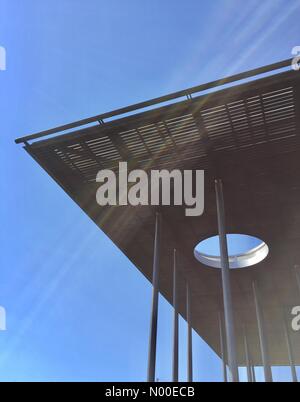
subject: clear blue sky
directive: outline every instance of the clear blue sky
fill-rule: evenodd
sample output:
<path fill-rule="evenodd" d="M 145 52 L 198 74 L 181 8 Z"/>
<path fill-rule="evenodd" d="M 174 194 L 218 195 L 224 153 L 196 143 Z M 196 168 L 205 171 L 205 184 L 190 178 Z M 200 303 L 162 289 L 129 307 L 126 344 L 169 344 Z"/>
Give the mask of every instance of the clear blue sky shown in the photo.
<path fill-rule="evenodd" d="M 20 136 L 104 112 L 116 108 L 290 57 L 292 48 L 300 43 L 300 0 L 218 0 L 212 1 L 142 0 L 0 0 L 0 44 L 7 50 L 7 71 L 0 71 L 0 148 L 1 180 L 0 241 L 1 249 L 0 304 L 7 309 L 8 331 L 0 333 L 0 380 L 145 380 L 146 373 L 151 286 L 126 258 L 28 155 L 12 141 Z M 171 307 L 162 299 L 160 306 L 157 377 L 163 380 L 171 379 Z M 220 362 L 198 336 L 194 335 L 194 354 L 195 380 L 221 380 Z M 180 378 L 186 379 L 185 324 L 181 322 Z M 275 379 L 286 378 L 283 370 L 275 369 Z"/>

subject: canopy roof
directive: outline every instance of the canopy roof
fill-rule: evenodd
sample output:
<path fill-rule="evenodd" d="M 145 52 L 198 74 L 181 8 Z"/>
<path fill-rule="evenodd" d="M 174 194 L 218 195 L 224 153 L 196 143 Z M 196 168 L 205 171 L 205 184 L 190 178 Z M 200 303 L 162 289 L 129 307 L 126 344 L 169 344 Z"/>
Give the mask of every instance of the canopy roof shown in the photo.
<path fill-rule="evenodd" d="M 19 139 L 18 143 L 23 142 L 25 150 L 33 157 L 125 254 L 146 277 L 151 280 L 153 251 L 154 217 L 157 207 L 147 206 L 99 207 L 96 202 L 96 173 L 103 168 L 117 169 L 119 161 L 128 161 L 130 168 L 155 169 L 205 169 L 205 210 L 203 216 L 186 218 L 183 207 L 161 206 L 163 224 L 160 291 L 172 305 L 172 251 L 175 246 L 178 251 L 181 276 L 190 282 L 192 297 L 192 327 L 219 354 L 218 312 L 223 308 L 220 271 L 202 266 L 193 256 L 193 249 L 198 242 L 217 233 L 217 225 L 214 178 L 223 179 L 228 233 L 241 233 L 255 236 L 267 243 L 271 252 L 264 261 L 252 267 L 232 272 L 233 298 L 238 344 L 239 365 L 245 365 L 243 330 L 245 324 L 248 333 L 251 356 L 255 365 L 261 364 L 256 316 L 252 292 L 252 280 L 257 279 L 261 292 L 271 361 L 272 365 L 288 365 L 288 357 L 284 336 L 282 311 L 300 304 L 300 298 L 294 274 L 294 265 L 300 262 L 300 183 L 299 179 L 300 157 L 300 71 L 278 71 L 291 65 L 286 61 L 142 103 Z M 300 364 L 300 333 L 290 331 L 297 365 Z M 179 285 L 180 312 L 185 318 L 185 280 Z"/>

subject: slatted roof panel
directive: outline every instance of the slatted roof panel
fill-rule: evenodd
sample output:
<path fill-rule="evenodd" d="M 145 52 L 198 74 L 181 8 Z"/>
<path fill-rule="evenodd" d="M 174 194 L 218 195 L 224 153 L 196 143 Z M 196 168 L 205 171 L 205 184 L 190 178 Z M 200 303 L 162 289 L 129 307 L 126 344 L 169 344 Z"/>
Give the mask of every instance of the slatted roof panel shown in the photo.
<path fill-rule="evenodd" d="M 218 322 L 218 312 L 222 307 L 221 272 L 201 266 L 193 257 L 193 248 L 200 240 L 217 233 L 216 210 L 214 190 L 214 178 L 221 177 L 224 183 L 227 225 L 228 232 L 253 234 L 266 241 L 270 248 L 270 254 L 265 261 L 249 269 L 232 272 L 232 278 L 236 328 L 238 336 L 238 356 L 240 365 L 245 364 L 243 345 L 243 329 L 245 324 L 249 335 L 251 356 L 255 364 L 261 364 L 258 335 L 251 286 L 253 278 L 258 280 L 262 295 L 271 360 L 274 365 L 288 363 L 282 324 L 282 309 L 287 310 L 300 303 L 300 299 L 292 269 L 300 261 L 300 215 L 299 211 L 300 195 L 299 171 L 300 167 L 300 72 L 287 71 L 208 93 L 169 104 L 108 121 L 80 129 L 75 126 L 72 131 L 46 139 L 37 138 L 30 144 L 25 142 L 25 149 L 58 183 L 128 257 L 147 278 L 151 280 L 155 207 L 99 207 L 96 203 L 96 174 L 101 169 L 117 169 L 120 161 L 128 161 L 130 169 L 205 169 L 205 213 L 200 217 L 186 217 L 182 207 L 162 207 L 163 229 L 160 291 L 172 304 L 172 250 L 175 245 L 178 250 L 182 280 L 180 290 L 180 312 L 185 318 L 185 278 L 192 285 L 192 325 L 216 352 L 220 353 Z M 300 364 L 300 333 L 291 333 L 296 361 Z"/>

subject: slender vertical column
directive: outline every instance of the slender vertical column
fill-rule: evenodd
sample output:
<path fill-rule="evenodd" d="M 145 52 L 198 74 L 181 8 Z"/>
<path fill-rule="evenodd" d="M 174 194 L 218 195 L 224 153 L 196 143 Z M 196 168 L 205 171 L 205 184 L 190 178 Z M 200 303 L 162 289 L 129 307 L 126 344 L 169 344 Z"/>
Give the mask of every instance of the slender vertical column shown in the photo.
<path fill-rule="evenodd" d="M 262 357 L 264 369 L 265 379 L 266 382 L 272 382 L 273 380 L 271 368 L 269 360 L 269 357 L 266 337 L 265 332 L 263 316 L 260 297 L 257 285 L 255 281 L 253 283 L 253 289 L 254 297 L 256 312 L 258 326 L 260 343 Z"/>
<path fill-rule="evenodd" d="M 161 227 L 160 217 L 159 213 L 156 214 L 155 231 L 154 246 L 153 269 L 152 279 L 153 289 L 152 300 L 151 321 L 149 343 L 148 366 L 148 374 L 147 378 L 148 382 L 155 382 L 156 353 L 157 333 L 158 307 L 159 291 L 159 271 L 160 249 L 160 237 Z"/>
<path fill-rule="evenodd" d="M 285 314 L 283 317 L 284 330 L 287 348 L 291 371 L 292 377 L 292 381 L 296 383 L 298 382 L 297 374 L 295 365 L 292 347 L 290 336 L 287 324 Z"/>
<path fill-rule="evenodd" d="M 219 323 L 220 341 L 220 346 L 222 363 L 223 379 L 226 384 L 228 381 L 227 373 L 226 358 L 226 345 L 224 337 L 223 324 L 222 314 L 220 312 L 219 315 Z"/>
<path fill-rule="evenodd" d="M 251 366 L 252 376 L 252 382 L 255 383 L 256 381 L 255 367 L 253 365 Z"/>
<path fill-rule="evenodd" d="M 187 323 L 187 381 L 192 383 L 193 379 L 193 371 L 192 350 L 192 336 L 191 315 L 191 302 L 190 287 L 188 283 L 187 284 L 186 289 L 186 293 Z"/>
<path fill-rule="evenodd" d="M 224 308 L 225 322 L 227 345 L 228 361 L 231 381 L 235 382 L 239 382 L 239 378 L 236 349 L 236 341 L 234 325 L 233 309 L 231 289 L 229 264 L 227 243 L 225 227 L 225 212 L 222 181 L 216 179 L 215 184 L 217 207 L 219 237 L 221 256 L 221 265 L 223 294 Z"/>
<path fill-rule="evenodd" d="M 177 294 L 178 286 L 177 270 L 176 257 L 176 251 L 174 248 L 173 257 L 173 305 L 174 309 L 173 326 L 173 359 L 172 374 L 172 378 L 173 382 L 178 382 L 178 320 L 179 316 L 178 311 L 178 298 Z"/>
<path fill-rule="evenodd" d="M 247 371 L 248 382 L 253 382 L 251 367 L 250 360 L 249 348 L 247 335 L 246 328 L 244 330 L 244 339 L 245 355 Z"/>

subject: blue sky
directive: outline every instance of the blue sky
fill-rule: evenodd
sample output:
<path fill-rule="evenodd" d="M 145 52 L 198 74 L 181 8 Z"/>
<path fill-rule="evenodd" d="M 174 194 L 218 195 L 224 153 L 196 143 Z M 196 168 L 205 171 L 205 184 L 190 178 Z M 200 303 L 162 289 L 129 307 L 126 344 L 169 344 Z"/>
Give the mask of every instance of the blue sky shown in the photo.
<path fill-rule="evenodd" d="M 146 374 L 151 286 L 126 258 L 28 155 L 12 142 L 15 138 L 208 81 L 291 57 L 291 49 L 300 43 L 300 0 L 217 0 L 213 1 L 135 0 L 59 0 L 0 0 L 0 44 L 7 50 L 7 71 L 0 71 L 0 161 L 1 165 L 0 236 L 1 251 L 0 304 L 7 309 L 7 332 L 0 332 L 0 380 L 116 380 L 145 380 Z M 159 320 L 157 377 L 162 380 L 171 379 L 171 307 L 161 298 Z M 221 380 L 220 362 L 198 336 L 194 335 L 194 380 Z M 180 378 L 186 379 L 185 323 L 181 321 Z M 275 369 L 275 379 L 286 379 L 286 370 Z"/>
<path fill-rule="evenodd" d="M 228 255 L 235 255 L 239 254 L 244 253 L 258 246 L 262 243 L 262 240 L 255 237 L 243 234 L 233 234 L 227 234 L 227 239 Z M 214 255 L 219 256 L 220 254 L 219 241 L 219 236 L 217 235 L 206 239 L 200 242 L 196 247 L 199 252 L 210 255 Z"/>

